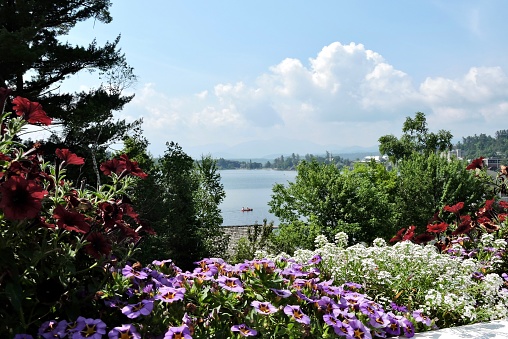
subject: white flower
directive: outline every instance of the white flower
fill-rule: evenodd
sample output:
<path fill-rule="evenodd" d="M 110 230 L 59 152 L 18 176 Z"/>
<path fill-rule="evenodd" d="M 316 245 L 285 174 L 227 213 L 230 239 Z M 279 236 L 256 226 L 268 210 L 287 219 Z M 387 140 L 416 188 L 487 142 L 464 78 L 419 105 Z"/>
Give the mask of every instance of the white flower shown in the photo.
<path fill-rule="evenodd" d="M 339 233 L 335 234 L 335 242 L 338 248 L 344 248 L 347 246 L 348 242 L 348 235 L 344 232 L 337 232 Z"/>

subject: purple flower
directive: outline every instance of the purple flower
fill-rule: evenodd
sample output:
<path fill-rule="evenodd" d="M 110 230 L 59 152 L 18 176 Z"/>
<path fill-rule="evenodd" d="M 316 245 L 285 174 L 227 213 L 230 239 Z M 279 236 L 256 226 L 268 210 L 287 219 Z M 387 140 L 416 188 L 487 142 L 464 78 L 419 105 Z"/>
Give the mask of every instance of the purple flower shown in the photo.
<path fill-rule="evenodd" d="M 326 296 L 323 296 L 323 297 L 315 302 L 318 309 L 322 311 L 327 314 L 328 314 L 332 313 L 333 309 L 338 307 L 337 303 L 332 299 Z"/>
<path fill-rule="evenodd" d="M 384 328 L 387 334 L 388 333 L 390 335 L 396 336 L 400 335 L 400 326 L 398 320 L 389 313 L 388 314 L 389 325 Z"/>
<path fill-rule="evenodd" d="M 94 319 L 90 318 L 78 317 L 78 321 L 83 321 L 85 325 L 82 329 L 77 331 L 72 334 L 72 339 L 101 339 L 104 334 L 106 334 L 106 324 L 100 319 Z"/>
<path fill-rule="evenodd" d="M 314 256 L 307 262 L 310 264 L 316 264 L 320 263 L 322 259 L 320 255 L 318 254 Z"/>
<path fill-rule="evenodd" d="M 424 315 L 423 316 L 422 310 L 414 310 L 412 314 L 415 321 L 420 322 L 426 325 L 426 326 L 430 326 L 431 324 L 431 319 L 428 317 Z"/>
<path fill-rule="evenodd" d="M 337 326 L 339 320 L 335 318 L 336 317 L 331 314 L 324 314 L 323 317 L 323 321 L 327 324 L 331 326 Z"/>
<path fill-rule="evenodd" d="M 405 306 L 401 305 L 397 305 L 396 303 L 392 302 L 389 304 L 393 311 L 397 311 L 403 313 L 408 312 L 408 310 Z"/>
<path fill-rule="evenodd" d="M 131 319 L 136 318 L 141 315 L 146 315 L 150 314 L 153 309 L 154 305 L 153 301 L 143 300 L 142 301 L 136 304 L 134 304 L 128 305 L 122 308 L 121 312 L 127 316 L 127 317 Z"/>
<path fill-rule="evenodd" d="M 236 292 L 241 293 L 244 291 L 242 284 L 239 278 L 235 278 L 235 277 L 231 278 L 224 276 L 220 276 L 217 280 L 217 281 L 221 287 L 232 292 Z"/>
<path fill-rule="evenodd" d="M 108 334 L 109 339 L 126 339 L 124 338 L 133 339 L 141 339 L 141 336 L 137 331 L 134 325 L 130 324 L 124 324 L 124 325 L 117 327 L 113 328 Z"/>
<path fill-rule="evenodd" d="M 292 295 L 292 293 L 288 290 L 282 290 L 278 289 L 270 288 L 278 297 L 286 298 Z"/>
<path fill-rule="evenodd" d="M 181 325 L 183 326 L 175 327 L 170 327 L 166 333 L 165 334 L 164 339 L 183 339 L 181 338 L 188 339 L 192 339 L 189 328 L 185 325 Z"/>
<path fill-rule="evenodd" d="M 183 288 L 161 287 L 158 292 L 159 292 L 155 297 L 155 298 L 164 302 L 168 302 L 171 303 L 175 301 L 182 300 L 184 299 L 184 295 L 187 289 Z"/>
<path fill-rule="evenodd" d="M 249 336 L 255 336 L 257 335 L 257 331 L 250 328 L 246 325 L 245 324 L 241 324 L 239 325 L 234 325 L 231 327 L 231 331 L 236 332 L 240 332 L 241 335 L 246 337 Z"/>
<path fill-rule="evenodd" d="M 390 325 L 390 322 L 387 314 L 382 312 L 376 312 L 373 314 L 369 315 L 369 323 L 372 327 L 377 328 L 383 328 Z"/>
<path fill-rule="evenodd" d="M 122 274 L 126 277 L 135 277 L 139 279 L 146 279 L 148 275 L 147 274 L 145 271 L 140 271 L 135 269 L 129 265 L 126 265 L 122 270 Z"/>
<path fill-rule="evenodd" d="M 353 338 L 354 332 L 352 328 L 347 322 L 343 322 L 339 320 L 337 320 L 335 325 L 332 326 L 334 330 L 335 333 L 339 336 L 345 336 L 349 338 Z"/>
<path fill-rule="evenodd" d="M 358 339 L 372 339 L 372 337 L 369 329 L 365 327 L 361 321 L 357 320 L 350 320 L 348 324 L 351 328 L 353 331 L 353 338 Z"/>
<path fill-rule="evenodd" d="M 502 273 L 501 276 L 505 281 L 508 281 L 508 274 L 506 273 Z"/>
<path fill-rule="evenodd" d="M 277 312 L 277 308 L 274 307 L 271 303 L 267 302 L 265 302 L 253 301 L 251 304 L 256 310 L 258 313 L 265 314 L 271 314 Z"/>
<path fill-rule="evenodd" d="M 59 330 L 58 326 L 58 322 L 55 320 L 51 320 L 45 322 L 39 327 L 38 334 L 44 338 L 53 338 L 57 337 L 58 331 Z"/>
<path fill-rule="evenodd" d="M 300 323 L 306 324 L 310 324 L 310 318 L 301 311 L 300 306 L 296 305 L 287 305 L 284 309 L 284 313 L 289 316 L 293 318 L 296 321 Z"/>
<path fill-rule="evenodd" d="M 405 337 L 409 338 L 413 337 L 415 333 L 415 329 L 413 324 L 409 320 L 404 317 L 401 321 L 400 323 L 403 330 L 404 334 Z"/>

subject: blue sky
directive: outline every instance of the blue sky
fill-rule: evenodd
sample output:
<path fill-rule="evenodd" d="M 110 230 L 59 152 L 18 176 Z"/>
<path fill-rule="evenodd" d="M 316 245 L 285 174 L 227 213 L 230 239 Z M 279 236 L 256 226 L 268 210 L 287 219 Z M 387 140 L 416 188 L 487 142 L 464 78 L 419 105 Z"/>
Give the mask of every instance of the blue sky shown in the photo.
<path fill-rule="evenodd" d="M 503 0 L 383 1 L 261 1 L 230 1 L 114 0 L 111 10 L 114 21 L 107 25 L 91 21 L 78 25 L 67 38 L 73 44 L 87 44 L 94 36 L 100 44 L 121 34 L 120 46 L 139 78 L 135 86 L 126 90 L 137 96 L 116 116 L 130 120 L 144 117 L 143 130 L 150 143 L 150 151 L 155 155 L 163 154 L 166 141 L 177 141 L 190 156 L 197 157 L 203 154 L 221 155 L 232 147 L 243 148 L 245 157 L 259 157 L 267 154 L 321 152 L 339 147 L 375 147 L 380 136 L 387 134 L 400 135 L 403 121 L 418 111 L 425 112 L 430 131 L 450 130 L 457 141 L 463 136 L 483 133 L 493 135 L 497 130 L 508 128 L 502 123 L 508 116 L 508 25 L 504 17 L 508 11 L 508 2 Z M 81 74 L 68 81 L 68 87 L 85 88 L 99 85 L 96 76 Z"/>

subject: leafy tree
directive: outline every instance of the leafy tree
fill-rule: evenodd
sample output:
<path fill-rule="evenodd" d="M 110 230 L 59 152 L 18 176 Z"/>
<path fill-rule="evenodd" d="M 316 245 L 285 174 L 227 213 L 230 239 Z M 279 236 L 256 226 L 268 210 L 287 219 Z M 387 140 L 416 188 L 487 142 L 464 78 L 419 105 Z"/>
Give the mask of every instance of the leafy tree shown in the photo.
<path fill-rule="evenodd" d="M 247 237 L 240 238 L 236 247 L 235 252 L 233 256 L 232 261 L 237 263 L 242 262 L 246 260 L 250 260 L 254 259 L 255 253 L 257 250 L 266 249 L 269 245 L 270 239 L 272 235 L 273 231 L 273 222 L 267 223 L 267 219 L 263 219 L 263 226 L 256 223 L 248 228 L 247 233 Z"/>
<path fill-rule="evenodd" d="M 90 19 L 109 24 L 112 19 L 109 12 L 110 0 L 66 0 L 44 1 L 29 0 L 23 1 L 7 0 L 0 2 L 0 87 L 10 88 L 14 96 L 27 97 L 41 103 L 54 120 L 53 125 L 60 126 L 58 130 L 53 130 L 49 145 L 45 145 L 47 154 L 54 154 L 55 148 L 64 146 L 93 161 L 93 165 L 97 169 L 97 159 L 104 155 L 105 150 L 110 143 L 121 140 L 127 131 L 138 126 L 142 122 L 127 123 L 123 120 L 114 120 L 113 111 L 121 110 L 134 96 L 122 96 L 122 90 L 133 83 L 136 78 L 118 47 L 120 36 L 100 47 L 94 39 L 88 46 L 73 46 L 62 39 L 77 23 Z M 77 93 L 68 93 L 61 91 L 60 86 L 65 79 L 82 71 L 99 72 L 99 78 L 102 82 L 98 87 Z M 98 170 L 89 180 L 98 180 Z"/>
<path fill-rule="evenodd" d="M 195 163 L 193 171 L 193 178 L 197 183 L 197 188 L 194 192 L 193 199 L 196 209 L 196 213 L 198 225 L 198 234 L 200 238 L 204 240 L 204 256 L 219 257 L 225 257 L 227 249 L 229 243 L 229 239 L 221 227 L 223 220 L 219 206 L 225 197 L 225 191 L 220 176 L 216 162 L 209 155 L 202 157 L 201 161 Z"/>
<path fill-rule="evenodd" d="M 352 170 L 339 171 L 334 165 L 320 164 L 316 161 L 303 161 L 297 166 L 298 173 L 295 182 L 291 182 L 286 186 L 277 183 L 273 188 L 274 193 L 270 202 L 270 212 L 275 214 L 281 221 L 279 237 L 275 242 L 284 248 L 289 249 L 303 246 L 309 248 L 313 246 L 313 239 L 308 239 L 307 234 L 315 234 L 316 230 L 326 235 L 330 240 L 338 231 L 344 231 L 357 241 L 371 241 L 377 237 L 388 237 L 394 229 L 393 198 L 396 176 L 393 172 L 388 172 L 383 165 L 372 162 L 368 164 L 359 164 Z M 290 240 L 294 238 L 290 236 L 293 231 L 299 239 L 295 243 Z"/>
<path fill-rule="evenodd" d="M 398 164 L 398 171 L 397 186 L 395 191 L 397 218 L 397 228 L 406 227 L 414 224 L 422 233 L 435 214 L 440 212 L 445 205 L 451 205 L 461 202 L 465 203 L 466 208 L 476 206 L 487 198 L 491 198 L 483 181 L 476 177 L 476 172 L 466 170 L 467 164 L 462 161 L 454 159 L 449 160 L 436 154 L 426 155 L 415 153 Z"/>
<path fill-rule="evenodd" d="M 415 152 L 427 155 L 433 153 L 446 151 L 451 149 L 452 145 L 451 143 L 452 135 L 449 131 L 441 130 L 437 133 L 429 132 L 425 116 L 423 112 L 416 112 L 414 119 L 408 116 L 403 125 L 403 134 L 399 139 L 392 135 L 386 135 L 379 138 L 380 143 L 379 148 L 380 153 L 388 155 L 391 161 L 395 163 L 400 160 L 409 157 Z"/>
<path fill-rule="evenodd" d="M 166 143 L 167 149 L 163 157 L 156 161 L 148 155 L 146 148 L 148 144 L 144 138 L 126 138 L 125 142 L 127 154 L 138 160 L 140 166 L 147 166 L 149 175 L 146 180 L 137 182 L 133 195 L 133 200 L 137 207 L 141 220 L 145 222 L 155 230 L 156 235 L 144 239 L 140 244 L 141 252 L 137 258 L 143 262 L 150 262 L 156 259 L 171 259 L 184 269 L 193 267 L 193 262 L 205 257 L 225 255 L 229 240 L 220 227 L 222 223 L 222 218 L 218 207 L 225 195 L 215 161 L 208 156 L 197 162 L 187 155 L 177 143 Z"/>

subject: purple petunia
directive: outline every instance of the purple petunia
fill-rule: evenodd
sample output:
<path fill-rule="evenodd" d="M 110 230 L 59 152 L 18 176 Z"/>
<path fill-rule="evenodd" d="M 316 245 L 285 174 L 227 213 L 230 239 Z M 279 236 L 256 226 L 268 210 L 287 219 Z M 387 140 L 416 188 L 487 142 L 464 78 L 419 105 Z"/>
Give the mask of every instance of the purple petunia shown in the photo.
<path fill-rule="evenodd" d="M 251 307 L 252 305 L 258 313 L 263 314 L 271 314 L 277 312 L 277 308 L 273 306 L 270 302 L 264 302 L 254 301 L 251 303 Z"/>
<path fill-rule="evenodd" d="M 124 325 L 117 327 L 113 328 L 108 334 L 109 339 L 122 339 L 126 338 L 131 339 L 141 339 L 141 336 L 137 331 L 134 325 L 130 324 L 124 324 Z"/>
<path fill-rule="evenodd" d="M 146 300 L 142 300 L 142 301 L 136 304 L 131 304 L 123 307 L 121 311 L 124 314 L 129 318 L 131 319 L 136 318 L 141 315 L 146 315 L 150 314 L 153 309 L 154 305 L 153 301 Z"/>
<path fill-rule="evenodd" d="M 217 280 L 217 281 L 221 287 L 232 292 L 242 293 L 244 290 L 241 282 L 239 278 L 233 277 L 232 278 L 225 276 L 220 276 Z"/>
<path fill-rule="evenodd" d="M 132 267 L 129 265 L 125 265 L 125 266 L 122 270 L 122 274 L 126 277 L 134 277 L 140 279 L 146 279 L 148 276 L 146 272 L 141 270 L 137 270 Z"/>
<path fill-rule="evenodd" d="M 183 326 L 175 327 L 170 327 L 166 333 L 165 334 L 164 339 L 183 339 L 181 338 L 188 339 L 192 339 L 189 328 L 185 325 L 181 325 Z"/>
<path fill-rule="evenodd" d="M 369 329 L 365 327 L 361 321 L 354 319 L 355 320 L 350 320 L 348 324 L 351 328 L 353 331 L 353 337 L 356 339 L 372 339 L 372 337 Z"/>
<path fill-rule="evenodd" d="M 292 294 L 289 290 L 285 290 L 270 288 L 278 297 L 286 298 L 292 295 Z"/>
<path fill-rule="evenodd" d="M 257 331 L 252 329 L 245 324 L 242 324 L 238 325 L 234 325 L 231 327 L 231 331 L 235 332 L 239 332 L 241 335 L 246 337 L 249 336 L 255 336 L 257 335 Z"/>
<path fill-rule="evenodd" d="M 423 315 L 423 311 L 421 310 L 416 310 L 412 312 L 412 314 L 414 318 L 417 322 L 420 322 L 426 325 L 426 326 L 430 326 L 431 324 L 431 319 L 427 316 Z"/>
<path fill-rule="evenodd" d="M 155 299 L 171 303 L 175 301 L 182 300 L 184 299 L 184 295 L 187 289 L 183 288 L 161 287 L 158 292 L 158 293 L 155 297 Z"/>
<path fill-rule="evenodd" d="M 106 334 L 106 324 L 100 319 L 96 319 L 80 317 L 79 316 L 78 321 L 84 322 L 84 327 L 80 330 L 74 332 L 71 339 L 101 339 L 104 334 Z"/>
<path fill-rule="evenodd" d="M 300 323 L 306 324 L 310 324 L 310 318 L 305 314 L 301 311 L 300 306 L 296 305 L 287 305 L 284 309 L 284 313 L 289 316 L 293 318 L 296 321 Z"/>

